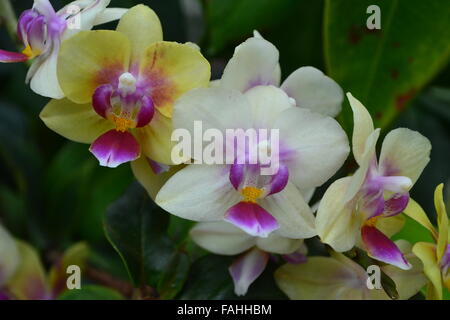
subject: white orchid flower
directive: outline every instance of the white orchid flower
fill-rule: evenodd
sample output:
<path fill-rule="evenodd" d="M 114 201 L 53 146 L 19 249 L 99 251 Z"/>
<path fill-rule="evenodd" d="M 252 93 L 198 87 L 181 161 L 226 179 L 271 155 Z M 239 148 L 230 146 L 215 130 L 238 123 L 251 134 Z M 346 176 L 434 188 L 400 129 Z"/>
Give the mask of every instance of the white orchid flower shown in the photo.
<path fill-rule="evenodd" d="M 0 62 L 6 63 L 27 61 L 33 59 L 25 80 L 34 92 L 43 96 L 59 99 L 65 97 L 60 87 L 57 76 L 57 63 L 58 53 L 62 42 L 82 30 L 90 30 L 94 26 L 119 19 L 126 11 L 126 9 L 114 8 L 106 8 L 111 0 L 78 0 L 71 3 L 56 12 L 52 6 L 49 0 L 35 0 L 32 8 L 23 12 L 18 20 L 17 33 L 25 48 L 21 53 L 0 50 Z"/>

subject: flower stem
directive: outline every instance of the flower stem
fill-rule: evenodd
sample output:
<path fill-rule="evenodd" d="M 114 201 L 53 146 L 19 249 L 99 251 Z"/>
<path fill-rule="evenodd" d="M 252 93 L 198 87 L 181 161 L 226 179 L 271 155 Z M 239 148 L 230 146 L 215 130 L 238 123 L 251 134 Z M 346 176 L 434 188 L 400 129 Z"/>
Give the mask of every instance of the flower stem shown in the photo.
<path fill-rule="evenodd" d="M 0 7 L 1 17 L 5 22 L 6 27 L 11 38 L 15 41 L 16 41 L 16 35 L 17 19 L 13 8 L 11 4 L 10 0 L 1 0 L 0 3 Z"/>

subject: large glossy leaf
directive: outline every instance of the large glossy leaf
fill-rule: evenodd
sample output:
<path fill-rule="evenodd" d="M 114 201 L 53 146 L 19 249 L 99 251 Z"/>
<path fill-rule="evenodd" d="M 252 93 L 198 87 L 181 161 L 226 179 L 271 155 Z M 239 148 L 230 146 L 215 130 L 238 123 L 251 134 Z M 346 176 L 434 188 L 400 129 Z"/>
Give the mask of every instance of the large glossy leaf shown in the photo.
<path fill-rule="evenodd" d="M 324 42 L 325 56 L 328 72 L 346 91 L 350 91 L 356 97 L 369 109 L 377 127 L 384 127 L 390 124 L 397 114 L 401 112 L 431 78 L 444 67 L 448 60 L 450 51 L 450 18 L 447 0 L 422 1 L 418 0 L 328 0 L 326 3 L 324 24 Z M 379 5 L 381 12 L 381 30 L 367 30 L 366 22 L 370 15 L 365 12 L 370 5 Z M 351 129 L 352 117 L 350 108 L 345 107 L 340 117 L 347 130 Z"/>
<path fill-rule="evenodd" d="M 229 44 L 241 39 L 245 39 L 255 29 L 265 30 L 281 22 L 298 0 L 229 0 L 225 1 L 221 0 L 210 0 L 203 1 L 208 28 L 207 40 L 209 44 L 208 48 L 209 54 L 216 54 L 222 50 Z"/>
<path fill-rule="evenodd" d="M 185 280 L 188 269 L 188 263 L 184 254 L 180 252 L 172 239 L 168 237 L 167 232 L 169 225 L 169 214 L 157 206 L 150 198 L 141 186 L 133 184 L 121 198 L 111 205 L 105 217 L 105 229 L 108 239 L 122 258 L 128 270 L 130 276 L 136 286 L 143 286 L 148 285 L 156 289 L 162 297 L 172 297 L 181 287 Z"/>

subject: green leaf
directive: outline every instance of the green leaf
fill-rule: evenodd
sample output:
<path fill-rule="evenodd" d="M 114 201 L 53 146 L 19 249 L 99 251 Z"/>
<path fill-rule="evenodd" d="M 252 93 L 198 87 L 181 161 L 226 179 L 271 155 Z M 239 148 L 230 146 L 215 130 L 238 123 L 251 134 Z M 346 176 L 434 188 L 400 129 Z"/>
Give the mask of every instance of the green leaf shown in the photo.
<path fill-rule="evenodd" d="M 404 215 L 405 219 L 405 224 L 401 231 L 400 231 L 392 237 L 393 242 L 401 239 L 406 240 L 412 244 L 419 242 L 434 242 L 433 238 L 427 229 L 417 222 L 408 216 Z"/>
<path fill-rule="evenodd" d="M 187 274 L 188 262 L 184 254 L 178 250 L 174 242 L 167 234 L 170 216 L 153 202 L 142 187 L 137 184 L 133 184 L 121 198 L 111 205 L 105 217 L 105 228 L 106 234 L 111 243 L 122 258 L 128 270 L 130 277 L 136 286 L 150 286 L 157 290 L 162 297 L 173 297 L 181 287 Z"/>
<path fill-rule="evenodd" d="M 276 286 L 273 275 L 277 266 L 273 263 L 269 263 L 264 272 L 250 287 L 248 292 L 245 296 L 241 297 L 236 296 L 234 292 L 234 285 L 228 269 L 236 257 L 220 256 L 211 254 L 200 258 L 192 264 L 188 279 L 183 290 L 177 298 L 179 299 L 200 300 L 243 299 L 287 299 L 286 295 Z"/>
<path fill-rule="evenodd" d="M 62 300 L 123 300 L 124 298 L 120 293 L 112 289 L 106 287 L 95 285 L 90 285 L 82 287 L 81 289 L 67 290 L 57 299 Z"/>
<path fill-rule="evenodd" d="M 272 27 L 281 21 L 285 21 L 284 17 L 291 12 L 293 6 L 299 0 L 229 0 L 225 1 L 221 0 L 209 0 L 203 2 L 205 10 L 205 14 L 208 26 L 208 53 L 214 55 L 221 51 L 229 44 L 238 40 L 242 40 L 249 36 L 253 30 L 257 29 L 261 31 Z"/>
<path fill-rule="evenodd" d="M 406 1 L 396 0 L 328 0 L 326 4 L 324 26 L 324 47 L 326 63 L 329 75 L 341 85 L 345 91 L 349 91 L 367 107 L 374 119 L 375 127 L 386 127 L 408 103 L 447 63 L 450 52 L 450 21 L 448 11 L 448 1 L 444 0 L 427 1 L 415 0 Z M 378 5 L 381 10 L 381 30 L 367 30 L 366 22 L 370 15 L 366 13 L 368 5 Z M 341 114 L 342 123 L 348 131 L 352 125 L 352 115 L 348 104 Z"/>

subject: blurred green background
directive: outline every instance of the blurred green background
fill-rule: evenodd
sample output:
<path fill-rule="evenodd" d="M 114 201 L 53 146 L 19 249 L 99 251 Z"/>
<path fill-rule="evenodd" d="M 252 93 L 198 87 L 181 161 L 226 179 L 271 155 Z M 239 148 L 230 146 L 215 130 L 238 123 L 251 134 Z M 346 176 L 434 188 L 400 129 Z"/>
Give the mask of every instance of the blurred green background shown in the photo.
<path fill-rule="evenodd" d="M 213 78 L 218 78 L 236 46 L 257 30 L 279 49 L 283 80 L 298 67 L 310 65 L 322 70 L 364 103 L 384 135 L 394 127 L 407 127 L 419 131 L 431 140 L 433 147 L 430 163 L 413 189 L 412 195 L 425 209 L 434 222 L 433 190 L 441 182 L 447 183 L 450 176 L 450 70 L 448 64 L 450 49 L 450 4 L 448 0 L 223 0 L 111 0 L 111 7 L 130 7 L 139 3 L 147 4 L 158 14 L 163 26 L 165 40 L 182 42 L 191 41 L 200 44 L 203 54 L 211 61 Z M 87 241 L 93 249 L 92 264 L 120 279 L 127 279 L 126 269 L 105 236 L 104 224 L 112 242 L 116 244 L 129 232 L 139 231 L 133 219 L 140 215 L 149 215 L 148 230 L 152 235 L 146 241 L 153 256 L 138 256 L 129 250 L 128 244 L 118 248 L 136 285 L 147 285 L 157 289 L 160 296 L 166 298 L 234 298 L 231 281 L 226 268 L 230 262 L 229 258 L 207 255 L 190 243 L 186 233 L 191 224 L 161 212 L 149 200 L 148 207 L 136 207 L 136 197 L 147 197 L 135 183 L 128 164 L 115 169 L 101 168 L 88 150 L 88 146 L 67 141 L 44 126 L 37 116 L 48 100 L 35 94 L 24 83 L 27 66 L 23 64 L 0 64 L 0 219 L 16 237 L 26 240 L 41 251 L 45 262 L 49 263 L 52 253 L 61 251 L 77 241 Z M 252 286 L 247 298 L 280 298 L 284 295 L 276 289 L 269 271 Z M 366 29 L 367 7 L 373 3 L 381 7 L 381 30 Z M 15 39 L 11 39 L 4 25 L 4 20 L 0 20 L 0 48 L 13 51 L 21 49 Z M 411 240 L 428 239 L 427 233 L 409 220 L 402 236 Z M 350 135 L 352 122 L 350 107 L 345 101 L 339 120 Z M 17 16 L 32 5 L 32 0 L 16 0 L 12 2 Z M 351 158 L 339 174 L 345 175 L 355 168 Z M 140 266 L 148 273 L 135 277 L 132 269 Z M 52 0 L 53 7 L 58 8 L 71 1 Z M 126 228 L 116 221 L 130 220 Z M 101 28 L 115 28 L 115 22 Z M 204 282 L 209 284 L 209 289 L 201 287 Z"/>

